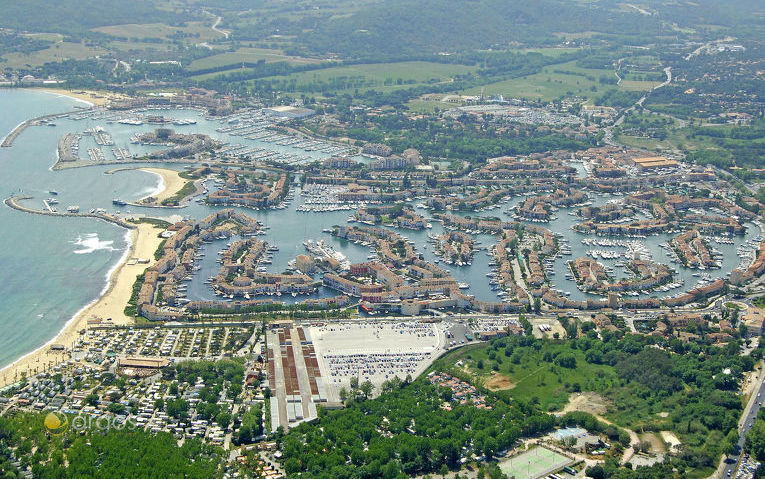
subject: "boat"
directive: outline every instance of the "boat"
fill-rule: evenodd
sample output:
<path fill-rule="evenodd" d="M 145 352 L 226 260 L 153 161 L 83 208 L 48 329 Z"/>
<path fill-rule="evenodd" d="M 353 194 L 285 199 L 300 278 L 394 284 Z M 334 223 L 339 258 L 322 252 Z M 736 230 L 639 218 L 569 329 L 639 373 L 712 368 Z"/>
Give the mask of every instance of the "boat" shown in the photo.
<path fill-rule="evenodd" d="M 58 195 L 58 192 L 55 190 L 51 190 L 48 192 L 52 195 Z"/>
<path fill-rule="evenodd" d="M 67 212 L 70 213 L 78 213 L 80 208 L 78 207 L 80 206 L 73 205 L 68 207 L 67 208 Z"/>
<path fill-rule="evenodd" d="M 467 283 L 461 282 L 462 283 L 458 283 L 458 287 L 461 289 L 467 289 L 471 286 Z"/>
<path fill-rule="evenodd" d="M 128 203 L 120 199 L 113 199 L 112 202 L 115 205 L 120 206 L 124 206 Z"/>
<path fill-rule="evenodd" d="M 59 200 L 58 200 L 54 198 L 48 198 L 46 200 L 48 204 L 54 205 L 59 203 Z"/>

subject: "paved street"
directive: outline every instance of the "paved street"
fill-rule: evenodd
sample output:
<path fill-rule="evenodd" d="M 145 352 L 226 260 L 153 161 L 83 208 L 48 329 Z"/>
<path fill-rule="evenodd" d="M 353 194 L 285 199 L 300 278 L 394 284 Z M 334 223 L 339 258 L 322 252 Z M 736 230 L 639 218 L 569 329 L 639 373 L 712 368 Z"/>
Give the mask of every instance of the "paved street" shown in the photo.
<path fill-rule="evenodd" d="M 738 447 L 734 455 L 731 455 L 724 466 L 720 477 L 724 478 L 733 477 L 741 456 L 743 449 L 745 440 L 745 436 L 753 424 L 760 410 L 765 392 L 765 382 L 762 371 L 757 380 L 759 383 L 746 408 L 742 417 L 742 422 L 739 423 L 740 434 L 738 443 Z"/>

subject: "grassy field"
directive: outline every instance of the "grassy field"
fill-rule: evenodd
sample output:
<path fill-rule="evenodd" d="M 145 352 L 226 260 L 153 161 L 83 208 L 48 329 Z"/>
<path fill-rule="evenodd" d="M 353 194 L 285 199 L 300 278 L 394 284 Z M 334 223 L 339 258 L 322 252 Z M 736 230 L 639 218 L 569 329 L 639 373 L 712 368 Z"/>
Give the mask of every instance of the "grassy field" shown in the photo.
<path fill-rule="evenodd" d="M 436 111 L 436 109 L 445 110 L 455 108 L 459 105 L 455 104 L 433 100 L 415 99 L 408 102 L 407 105 L 410 111 L 420 113 L 432 113 Z"/>
<path fill-rule="evenodd" d="M 115 40 L 108 43 L 108 48 L 111 50 L 121 52 L 148 51 L 153 51 L 164 52 L 172 49 L 176 46 L 169 42 L 164 42 L 160 43 L 143 41 L 125 41 Z"/>
<path fill-rule="evenodd" d="M 319 63 L 319 60 L 306 58 L 288 56 L 284 55 L 282 51 L 278 50 L 255 48 L 241 48 L 233 52 L 226 52 L 196 60 L 190 65 L 189 70 L 194 71 L 246 62 L 254 63 L 260 60 L 264 60 L 267 62 L 284 61 L 294 64 Z"/>
<path fill-rule="evenodd" d="M 511 49 L 511 51 L 519 53 L 539 53 L 547 56 L 556 58 L 568 53 L 572 53 L 578 51 L 578 48 L 558 47 L 551 47 L 547 48 L 533 48 L 515 49 Z"/>
<path fill-rule="evenodd" d="M 576 65 L 574 61 L 559 64 L 546 66 L 539 73 L 489 84 L 479 87 L 475 87 L 461 92 L 467 95 L 476 95 L 482 92 L 486 95 L 494 95 L 501 94 L 507 97 L 537 99 L 544 101 L 551 101 L 564 96 L 575 96 L 585 97 L 591 100 L 618 86 L 599 82 L 601 77 L 614 78 L 614 71 L 610 69 L 599 69 L 583 68 Z M 648 91 L 661 81 L 624 80 L 618 88 L 631 91 Z M 543 53 L 550 55 L 549 49 L 536 49 Z"/>
<path fill-rule="evenodd" d="M 135 39 L 156 38 L 166 38 L 178 32 L 194 36 L 187 39 L 193 42 L 202 42 L 216 39 L 222 37 L 221 34 L 211 29 L 209 25 L 201 22 L 190 22 L 184 27 L 172 27 L 161 23 L 145 24 L 129 24 L 106 26 L 93 29 L 95 31 L 115 36 Z"/>
<path fill-rule="evenodd" d="M 311 85 L 320 89 L 323 84 L 329 90 L 340 93 L 350 91 L 356 88 L 362 89 L 373 88 L 380 91 L 388 91 L 401 88 L 408 88 L 419 84 L 444 82 L 448 81 L 456 75 L 475 71 L 474 67 L 459 65 L 445 64 L 417 61 L 419 62 L 404 62 L 352 65 L 298 73 L 288 76 L 275 76 L 262 79 L 266 81 L 279 82 L 287 82 L 293 84 L 298 91 L 306 89 Z"/>
<path fill-rule="evenodd" d="M 56 33 L 28 33 L 23 36 L 40 40 L 55 42 L 60 42 L 64 40 L 64 35 Z"/>
<path fill-rule="evenodd" d="M 560 410 L 568 401 L 570 393 L 578 389 L 590 391 L 607 389 L 611 384 L 618 382 L 617 374 L 611 366 L 586 363 L 583 351 L 572 349 L 564 344 L 547 343 L 543 351 L 524 348 L 520 351 L 511 351 L 509 356 L 502 350 L 495 352 L 486 347 L 464 348 L 446 356 L 436 364 L 441 365 L 449 365 L 461 360 L 463 365 L 456 372 L 469 373 L 475 381 L 492 390 L 509 390 L 512 396 L 524 400 L 538 402 L 544 410 Z M 576 368 L 567 368 L 555 364 L 555 360 L 545 361 L 546 353 L 550 354 L 549 359 L 564 354 L 572 354 L 576 359 Z M 494 360 L 489 356 L 494 353 Z"/>
<path fill-rule="evenodd" d="M 33 67 L 42 65 L 49 62 L 53 62 L 62 61 L 68 59 L 75 59 L 80 60 L 107 52 L 100 48 L 87 46 L 83 43 L 60 42 L 53 45 L 46 49 L 33 52 L 29 54 L 17 53 L 10 53 L 3 56 L 6 61 L 1 64 L 5 67 L 18 68 Z"/>
<path fill-rule="evenodd" d="M 599 79 L 603 76 L 613 77 L 613 70 L 579 68 L 573 61 L 544 67 L 541 72 L 536 74 L 489 84 L 469 89 L 462 93 L 469 95 L 478 95 L 483 90 L 485 95 L 494 95 L 501 94 L 507 97 L 537 99 L 549 101 L 565 96 L 575 95 L 590 98 L 598 97 L 607 91 L 617 87 L 610 84 L 600 84 Z"/>
<path fill-rule="evenodd" d="M 623 80 L 619 86 L 621 90 L 634 91 L 646 91 L 650 90 L 662 82 L 656 81 L 641 81 L 627 80 Z"/>

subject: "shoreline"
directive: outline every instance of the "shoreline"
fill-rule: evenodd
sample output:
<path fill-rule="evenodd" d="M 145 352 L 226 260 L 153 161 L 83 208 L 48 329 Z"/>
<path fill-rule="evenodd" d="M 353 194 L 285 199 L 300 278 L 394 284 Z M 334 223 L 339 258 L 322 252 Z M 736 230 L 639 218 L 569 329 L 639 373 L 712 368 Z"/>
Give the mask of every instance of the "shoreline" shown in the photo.
<path fill-rule="evenodd" d="M 105 103 L 105 101 L 103 102 L 97 103 L 90 98 L 85 95 L 80 94 L 76 94 L 67 90 L 62 90 L 53 88 L 37 87 L 30 87 L 29 90 L 42 92 L 44 93 L 56 95 L 62 97 L 68 98 L 78 101 L 76 102 L 87 104 L 90 109 L 98 105 L 99 106 Z"/>
<path fill-rule="evenodd" d="M 188 180 L 181 177 L 178 171 L 165 168 L 145 167 L 141 167 L 137 169 L 142 171 L 158 176 L 160 181 L 155 190 L 151 193 L 131 203 L 140 206 L 160 206 L 163 201 L 176 195 L 185 185 Z M 150 197 L 154 201 L 147 202 Z"/>
<path fill-rule="evenodd" d="M 139 202 L 151 197 L 155 197 L 161 195 L 167 188 L 164 178 L 163 174 L 144 168 L 140 168 L 141 171 L 144 171 L 156 176 L 159 180 L 154 190 L 136 201 Z"/>
<path fill-rule="evenodd" d="M 123 325 L 132 323 L 134 319 L 124 315 L 124 308 L 131 295 L 135 277 L 143 272 L 155 262 L 153 255 L 161 240 L 158 236 L 159 229 L 152 225 L 141 223 L 136 229 L 126 231 L 128 246 L 118 262 L 106 273 L 107 282 L 98 296 L 78 310 L 62 327 L 57 334 L 43 345 L 25 354 L 0 370 L 0 387 L 4 387 L 19 381 L 23 373 L 27 373 L 27 377 L 48 369 L 70 358 L 70 351 L 73 345 L 80 336 L 80 331 L 88 328 L 88 319 L 95 317 L 112 319 L 112 321 L 101 323 Z M 62 344 L 68 351 L 51 351 L 50 347 L 55 344 Z M 145 264 L 130 263 L 132 258 L 140 258 L 149 259 L 149 263 Z"/>
<path fill-rule="evenodd" d="M 88 104 L 90 109 L 91 108 L 99 106 L 103 106 L 113 100 L 121 98 L 120 95 L 109 92 L 103 92 L 88 90 L 78 90 L 77 92 L 70 90 L 61 88 L 41 87 L 30 87 L 26 89 L 57 95 L 64 97 L 70 98 L 82 103 Z"/>

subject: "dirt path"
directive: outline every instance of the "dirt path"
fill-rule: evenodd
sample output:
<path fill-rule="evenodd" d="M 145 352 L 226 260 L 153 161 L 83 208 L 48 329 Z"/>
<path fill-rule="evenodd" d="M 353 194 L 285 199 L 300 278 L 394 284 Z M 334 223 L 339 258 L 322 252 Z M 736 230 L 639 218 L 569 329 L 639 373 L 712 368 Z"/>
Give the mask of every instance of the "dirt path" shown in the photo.
<path fill-rule="evenodd" d="M 587 412 L 591 414 L 600 421 L 606 424 L 620 427 L 626 431 L 630 438 L 630 445 L 625 450 L 620 462 L 621 464 L 625 464 L 631 459 L 640 443 L 638 435 L 630 429 L 618 426 L 601 415 L 605 412 L 605 402 L 598 394 L 592 393 L 578 393 L 571 396 L 569 402 L 564 408 L 560 414 L 564 414 L 568 412 L 577 411 Z"/>

